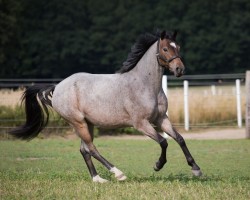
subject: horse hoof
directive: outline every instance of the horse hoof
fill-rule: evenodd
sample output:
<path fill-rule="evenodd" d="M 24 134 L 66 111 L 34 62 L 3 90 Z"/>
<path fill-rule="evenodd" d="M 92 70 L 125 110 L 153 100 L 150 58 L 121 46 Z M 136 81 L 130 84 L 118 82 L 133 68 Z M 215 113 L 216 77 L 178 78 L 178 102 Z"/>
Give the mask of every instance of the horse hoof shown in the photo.
<path fill-rule="evenodd" d="M 154 167 L 153 167 L 155 171 L 160 171 L 160 170 L 157 166 L 156 164 Z"/>
<path fill-rule="evenodd" d="M 93 176 L 93 180 L 92 178 L 93 182 L 100 183 L 105 183 L 109 181 L 107 180 L 102 178 L 98 175 L 97 174 L 94 178 Z"/>
<path fill-rule="evenodd" d="M 117 180 L 119 181 L 123 181 L 127 179 L 127 178 L 124 174 L 120 174 L 122 175 L 116 177 Z"/>
<path fill-rule="evenodd" d="M 160 171 L 163 167 L 165 165 L 166 161 L 162 162 L 161 161 L 157 161 L 155 164 L 155 166 L 153 167 L 155 171 Z"/>
<path fill-rule="evenodd" d="M 202 176 L 202 174 L 201 170 L 192 170 L 193 175 L 198 177 L 201 176 Z"/>
<path fill-rule="evenodd" d="M 115 178 L 119 181 L 124 181 L 127 177 L 123 174 L 124 173 L 115 167 L 114 167 L 110 169 L 110 173 L 111 172 L 115 174 Z"/>

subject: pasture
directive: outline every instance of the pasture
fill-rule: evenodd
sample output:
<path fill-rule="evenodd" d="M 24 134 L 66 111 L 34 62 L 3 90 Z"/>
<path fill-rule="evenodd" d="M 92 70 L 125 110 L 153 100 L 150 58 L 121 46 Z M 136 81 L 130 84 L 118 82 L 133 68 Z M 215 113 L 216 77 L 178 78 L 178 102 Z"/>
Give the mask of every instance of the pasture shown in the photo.
<path fill-rule="evenodd" d="M 111 180 L 107 183 L 103 184 L 92 183 L 84 162 L 79 152 L 80 140 L 76 139 L 67 140 L 62 138 L 52 139 L 36 139 L 30 142 L 4 140 L 0 141 L 0 199 L 73 199 L 99 199 L 110 200 L 129 199 L 133 200 L 138 199 L 234 199 L 250 199 L 250 175 L 249 171 L 250 167 L 250 140 L 187 140 L 186 142 L 192 154 L 201 168 L 204 175 L 198 178 L 192 176 L 190 168 L 186 163 L 185 158 L 180 148 L 173 140 L 169 140 L 168 154 L 168 162 L 160 172 L 153 172 L 153 166 L 160 153 L 160 147 L 154 142 L 150 140 L 127 139 L 98 137 L 95 141 L 96 146 L 105 157 L 112 162 L 126 174 L 128 178 L 125 182 L 119 182 L 102 166 L 96 162 L 97 169 L 104 178 Z"/>

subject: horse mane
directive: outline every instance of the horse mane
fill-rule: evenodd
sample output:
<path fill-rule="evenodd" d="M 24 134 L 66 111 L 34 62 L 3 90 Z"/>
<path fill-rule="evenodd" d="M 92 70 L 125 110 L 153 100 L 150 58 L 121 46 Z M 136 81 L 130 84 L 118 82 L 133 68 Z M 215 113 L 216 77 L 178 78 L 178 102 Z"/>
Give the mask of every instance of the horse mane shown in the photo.
<path fill-rule="evenodd" d="M 135 43 L 131 48 L 131 52 L 129 53 L 125 62 L 123 62 L 123 66 L 115 73 L 125 73 L 131 70 L 136 66 L 139 61 L 150 47 L 151 46 L 161 37 L 161 31 L 158 30 L 154 33 L 147 33 L 140 35 L 137 39 Z M 173 38 L 173 35 L 171 33 L 167 32 L 164 38 L 171 39 Z"/>

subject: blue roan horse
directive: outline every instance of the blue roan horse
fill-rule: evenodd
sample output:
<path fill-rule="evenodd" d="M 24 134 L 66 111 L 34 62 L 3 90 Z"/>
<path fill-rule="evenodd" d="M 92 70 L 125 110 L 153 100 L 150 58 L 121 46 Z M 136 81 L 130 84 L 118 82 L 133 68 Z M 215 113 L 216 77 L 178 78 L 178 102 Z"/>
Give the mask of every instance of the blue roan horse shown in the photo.
<path fill-rule="evenodd" d="M 97 126 L 105 128 L 111 128 L 129 126 L 133 127 L 154 140 L 161 146 L 161 154 L 159 159 L 154 166 L 154 171 L 159 171 L 167 161 L 166 154 L 168 144 L 165 138 L 160 135 L 156 130 L 167 133 L 179 144 L 186 158 L 188 165 L 192 166 L 192 171 L 195 176 L 199 176 L 202 174 L 200 168 L 195 162 L 189 151 L 183 138 L 172 126 L 166 114 L 168 103 L 162 88 L 162 78 L 165 68 L 169 69 L 178 77 L 182 76 L 184 72 L 184 66 L 179 55 L 179 46 L 176 42 L 176 32 L 172 33 L 168 33 L 164 32 L 153 34 L 145 34 L 139 37 L 128 55 L 127 60 L 123 63 L 123 67 L 115 74 L 99 74 L 77 73 L 65 79 L 57 85 L 43 86 L 33 86 L 27 89 L 22 96 L 25 103 L 26 115 L 26 123 L 22 126 L 12 131 L 11 134 L 21 139 L 31 139 L 37 136 L 42 129 L 47 125 L 49 115 L 47 106 L 50 106 L 57 112 L 75 129 L 76 133 L 81 139 L 80 151 L 86 163 L 93 181 L 102 183 L 107 181 L 99 176 L 92 161 L 92 156 L 102 163 L 109 171 L 113 173 L 118 180 L 125 180 L 126 176 L 118 169 L 104 158 L 99 153 L 93 143 L 93 127 Z"/>

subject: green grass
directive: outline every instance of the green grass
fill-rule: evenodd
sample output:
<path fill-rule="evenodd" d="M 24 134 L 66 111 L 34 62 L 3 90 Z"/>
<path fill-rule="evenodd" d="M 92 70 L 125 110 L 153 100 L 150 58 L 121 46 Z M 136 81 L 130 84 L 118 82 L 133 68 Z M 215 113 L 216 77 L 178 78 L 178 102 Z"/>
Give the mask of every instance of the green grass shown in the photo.
<path fill-rule="evenodd" d="M 124 182 L 119 182 L 102 166 L 99 163 L 95 162 L 97 169 L 102 177 L 110 180 L 110 182 L 105 184 L 100 184 L 92 183 L 85 165 L 79 152 L 79 140 L 51 139 L 36 139 L 30 142 L 14 141 L 0 141 L 0 199 L 87 199 L 105 199 L 109 200 L 126 199 L 200 199 L 250 199 L 250 140 L 226 140 L 212 141 L 186 140 L 187 144 L 190 150 L 197 162 L 203 170 L 204 176 L 199 178 L 193 177 L 180 148 L 173 140 L 169 140 L 168 157 L 168 164 L 159 172 L 154 172 L 152 167 L 159 156 L 160 150 L 157 144 L 150 140 L 127 140 L 96 138 L 95 143 L 100 152 L 127 175 L 128 179 Z"/>

